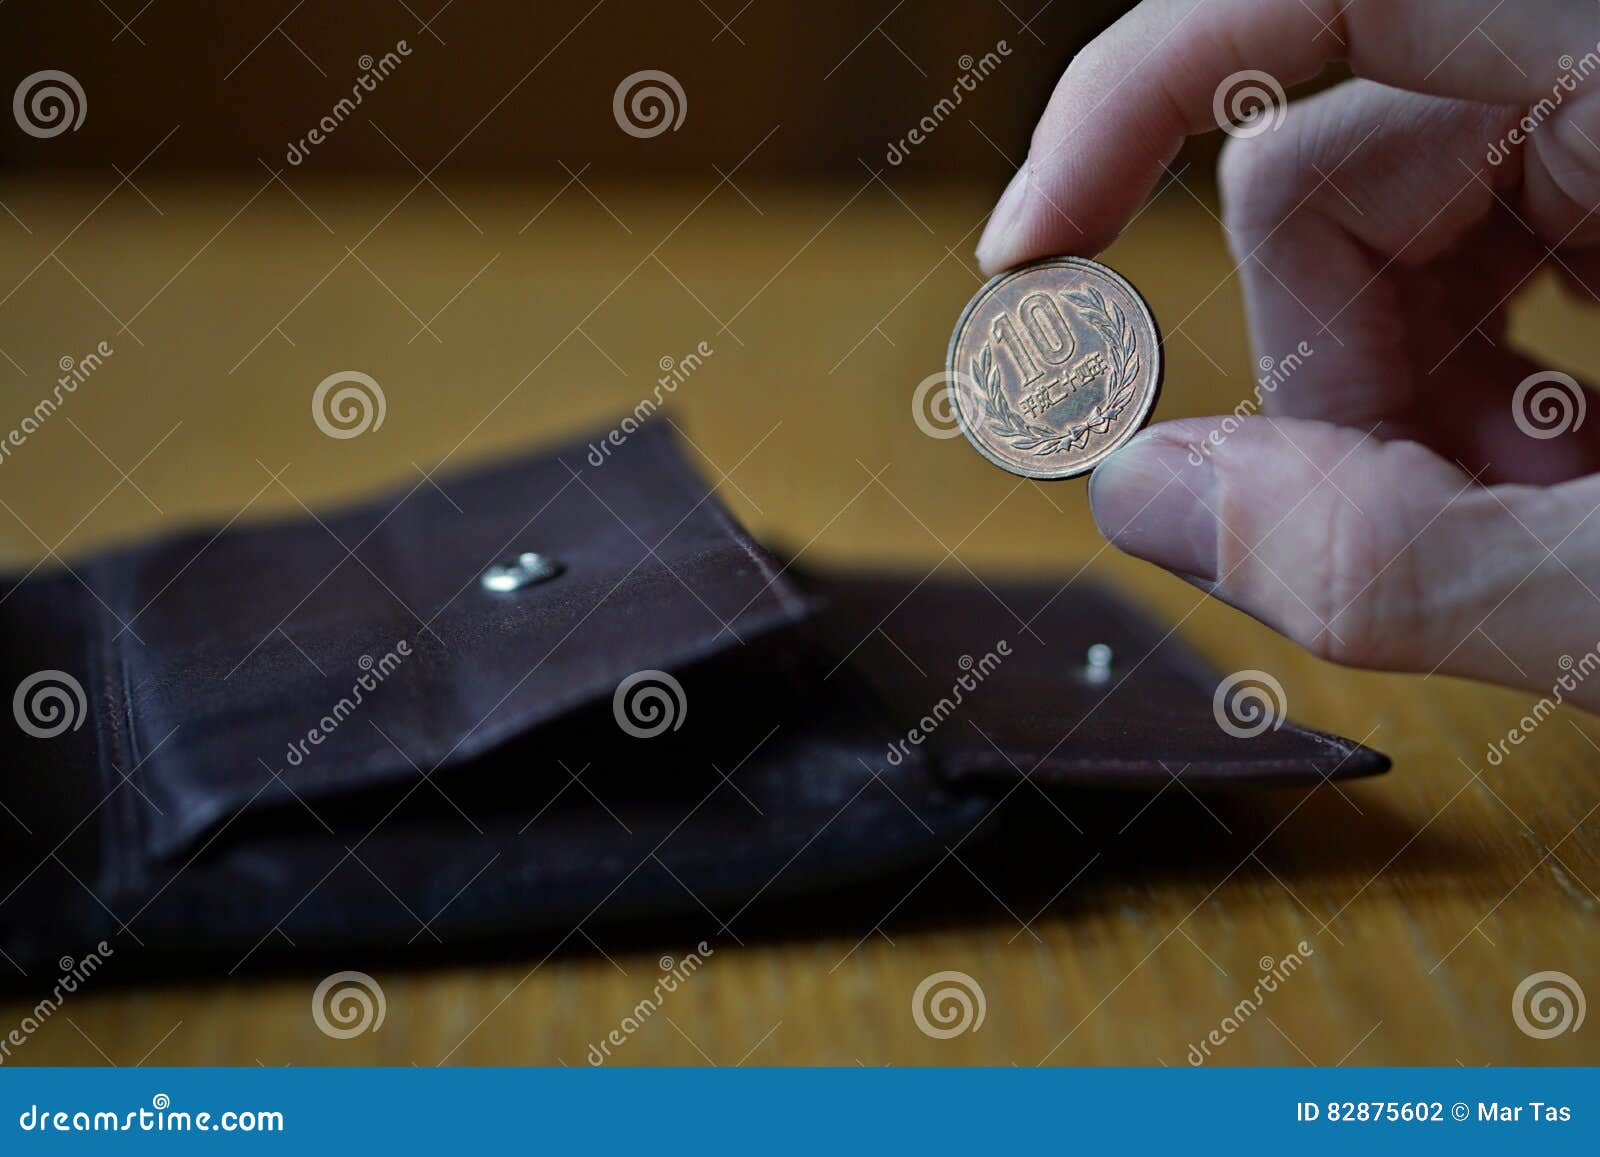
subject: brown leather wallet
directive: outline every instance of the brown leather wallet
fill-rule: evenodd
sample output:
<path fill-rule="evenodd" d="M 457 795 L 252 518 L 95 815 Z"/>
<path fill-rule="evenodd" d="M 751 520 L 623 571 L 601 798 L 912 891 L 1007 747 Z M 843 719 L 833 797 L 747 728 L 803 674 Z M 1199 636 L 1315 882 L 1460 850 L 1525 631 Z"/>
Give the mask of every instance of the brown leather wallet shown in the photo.
<path fill-rule="evenodd" d="M 1304 784 L 1383 771 L 1383 755 L 1284 720 L 1271 698 L 1242 698 L 1167 631 L 1088 584 L 978 582 L 909 575 L 813 574 L 782 563 L 753 542 L 688 466 L 666 424 L 643 425 L 593 464 L 582 440 L 324 517 L 167 538 L 4 583 L 0 675 L 14 696 L 0 796 L 0 949 L 23 970 L 110 940 L 126 969 L 238 969 L 378 953 L 398 957 L 562 933 L 586 923 L 635 924 L 714 912 L 717 933 L 734 933 L 751 908 L 924 864 L 982 824 L 1000 802 L 1026 783 L 1053 794 L 1082 788 Z"/>

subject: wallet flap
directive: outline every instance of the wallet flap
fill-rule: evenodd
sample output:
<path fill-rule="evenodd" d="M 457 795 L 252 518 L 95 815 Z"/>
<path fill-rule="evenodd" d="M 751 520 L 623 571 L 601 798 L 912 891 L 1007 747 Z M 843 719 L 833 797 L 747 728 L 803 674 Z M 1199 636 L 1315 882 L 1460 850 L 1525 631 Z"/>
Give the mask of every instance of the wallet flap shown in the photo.
<path fill-rule="evenodd" d="M 969 788 L 1006 787 L 1025 777 L 1042 786 L 1161 789 L 1177 778 L 1188 784 L 1301 783 L 1374 774 L 1387 770 L 1388 758 L 1360 744 L 1301 726 L 1288 718 L 1284 689 L 1268 671 L 1249 670 L 1222 678 L 1176 637 L 1114 596 L 1086 582 L 972 582 L 898 576 L 831 576 L 813 583 L 817 594 L 829 603 L 828 630 L 898 711 L 903 733 L 884 755 L 891 762 L 923 749 L 946 781 Z"/>
<path fill-rule="evenodd" d="M 580 443 L 440 481 L 424 480 L 398 493 L 334 515 L 180 538 L 100 558 L 86 568 L 130 630 L 109 636 L 109 666 L 120 677 L 124 725 L 106 730 L 123 748 L 110 758 L 134 774 L 148 804 L 128 800 L 126 818 L 145 827 L 144 845 L 157 855 L 171 855 L 238 811 L 394 782 L 463 762 L 614 691 L 631 674 L 704 662 L 807 615 L 807 603 L 690 469 L 666 423 L 643 425 L 594 467 Z M 518 556 L 533 551 L 560 573 L 513 589 Z M 487 570 L 509 560 L 513 571 L 487 583 Z"/>

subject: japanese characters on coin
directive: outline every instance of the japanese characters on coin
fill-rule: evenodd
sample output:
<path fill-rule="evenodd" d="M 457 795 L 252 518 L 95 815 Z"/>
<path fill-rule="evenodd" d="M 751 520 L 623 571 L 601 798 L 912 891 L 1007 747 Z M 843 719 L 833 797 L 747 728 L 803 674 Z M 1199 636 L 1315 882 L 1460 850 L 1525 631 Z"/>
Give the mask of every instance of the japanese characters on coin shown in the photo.
<path fill-rule="evenodd" d="M 1161 375 L 1161 344 L 1156 324 L 1145 302 L 1126 280 L 1104 265 L 1083 258 L 1057 257 L 1026 265 L 994 277 L 973 297 L 957 322 L 949 348 L 947 370 L 957 418 L 969 442 L 991 462 L 1015 474 L 1038 479 L 1062 479 L 1084 474 L 1144 426 L 1156 401 Z"/>

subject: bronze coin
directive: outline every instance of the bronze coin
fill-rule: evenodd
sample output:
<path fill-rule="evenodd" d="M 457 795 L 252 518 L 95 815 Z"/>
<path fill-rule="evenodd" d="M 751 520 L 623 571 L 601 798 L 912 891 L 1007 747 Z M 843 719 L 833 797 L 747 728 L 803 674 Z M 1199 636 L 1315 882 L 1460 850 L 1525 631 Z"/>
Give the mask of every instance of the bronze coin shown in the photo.
<path fill-rule="evenodd" d="M 1144 426 L 1155 404 L 1161 378 L 1161 340 L 1154 320 L 1143 299 L 1124 278 L 1098 262 L 1076 257 L 1055 257 L 1019 267 L 992 278 L 970 301 L 957 322 L 949 348 L 947 372 L 961 429 L 976 449 L 995 464 L 1015 474 L 1038 479 L 1064 479 L 1086 473 Z"/>

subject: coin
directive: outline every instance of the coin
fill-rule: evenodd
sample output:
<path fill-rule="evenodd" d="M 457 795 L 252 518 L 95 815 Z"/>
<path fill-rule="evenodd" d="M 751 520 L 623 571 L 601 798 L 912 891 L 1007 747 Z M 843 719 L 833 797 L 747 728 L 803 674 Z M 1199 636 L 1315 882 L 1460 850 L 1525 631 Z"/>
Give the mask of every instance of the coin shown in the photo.
<path fill-rule="evenodd" d="M 1064 479 L 1086 473 L 1144 426 L 1156 401 L 1161 378 L 1161 342 L 1155 321 L 1143 299 L 1125 279 L 1104 265 L 1083 258 L 1058 256 L 1017 268 L 994 277 L 973 297 L 959 318 L 951 340 L 946 369 L 960 427 L 974 447 L 991 462 L 1015 474 L 1038 479 Z"/>

